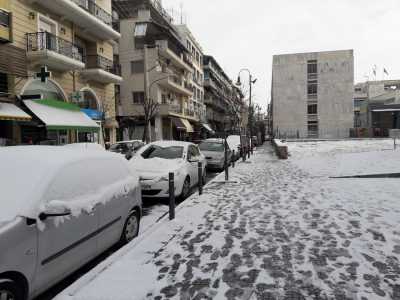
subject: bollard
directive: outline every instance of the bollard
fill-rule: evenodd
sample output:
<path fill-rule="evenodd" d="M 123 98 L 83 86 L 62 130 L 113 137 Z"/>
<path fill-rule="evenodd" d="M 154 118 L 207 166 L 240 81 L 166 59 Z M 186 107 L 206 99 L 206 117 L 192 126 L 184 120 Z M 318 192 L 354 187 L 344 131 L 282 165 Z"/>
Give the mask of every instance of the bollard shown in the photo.
<path fill-rule="evenodd" d="M 235 168 L 235 150 L 233 150 L 232 155 L 232 168 Z"/>
<path fill-rule="evenodd" d="M 224 164 L 225 170 L 225 181 L 228 181 L 229 179 L 229 165 L 227 159 L 228 161 L 227 155 L 227 151 L 225 151 L 225 160 Z"/>
<path fill-rule="evenodd" d="M 202 163 L 200 162 L 198 162 L 198 189 L 199 195 L 202 195 L 203 191 L 203 170 Z"/>
<path fill-rule="evenodd" d="M 246 160 L 246 154 L 245 147 L 242 147 L 241 153 L 242 157 L 242 161 L 245 162 Z"/>
<path fill-rule="evenodd" d="M 254 149 L 252 144 L 251 149 L 251 155 L 253 155 L 253 149 Z"/>
<path fill-rule="evenodd" d="M 172 173 L 169 173 L 169 219 L 171 220 L 175 219 L 175 194 L 174 177 L 174 173 L 170 172 Z"/>
<path fill-rule="evenodd" d="M 248 159 L 250 159 L 250 147 L 251 146 L 247 147 L 247 151 Z"/>

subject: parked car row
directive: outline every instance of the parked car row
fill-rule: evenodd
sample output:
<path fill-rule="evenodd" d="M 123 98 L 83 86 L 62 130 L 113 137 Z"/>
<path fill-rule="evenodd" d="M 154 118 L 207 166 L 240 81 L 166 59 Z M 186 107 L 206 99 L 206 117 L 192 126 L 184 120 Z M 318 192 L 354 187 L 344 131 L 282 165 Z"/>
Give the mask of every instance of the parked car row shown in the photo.
<path fill-rule="evenodd" d="M 0 175 L 1 192 L 0 227 L 0 299 L 26 300 L 34 298 L 118 242 L 122 244 L 130 241 L 138 235 L 142 208 L 142 197 L 169 197 L 169 172 L 174 173 L 175 196 L 184 199 L 190 194 L 190 190 L 201 181 L 205 183 L 207 170 L 222 170 L 225 166 L 225 151 L 228 164 L 237 157 L 233 155 L 233 149 L 240 148 L 240 138 L 229 138 L 228 143 L 221 139 L 210 139 L 202 141 L 199 145 L 187 142 L 169 141 L 160 141 L 145 145 L 140 141 L 120 142 L 111 146 L 108 152 L 98 144 L 86 143 L 72 144 L 61 147 L 53 146 L 27 146 L 5 147 L 0 149 L 0 163 L 2 171 Z M 202 178 L 198 176 L 198 162 L 203 163 Z"/>

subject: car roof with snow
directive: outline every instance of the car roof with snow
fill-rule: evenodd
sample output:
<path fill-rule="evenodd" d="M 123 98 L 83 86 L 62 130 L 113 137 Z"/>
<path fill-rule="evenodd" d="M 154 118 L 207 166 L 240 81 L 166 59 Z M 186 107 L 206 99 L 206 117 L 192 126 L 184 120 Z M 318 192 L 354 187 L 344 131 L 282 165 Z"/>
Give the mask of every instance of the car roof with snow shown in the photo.
<path fill-rule="evenodd" d="M 143 143 L 143 141 L 141 140 L 128 140 L 124 141 L 120 141 L 115 143 L 115 144 L 119 144 L 132 143 L 136 142 Z"/>
<path fill-rule="evenodd" d="M 177 146 L 188 147 L 190 145 L 194 145 L 193 143 L 180 141 L 157 141 L 149 144 L 150 145 L 154 145 L 162 147 L 170 147 Z"/>
<path fill-rule="evenodd" d="M 119 155 L 105 151 L 84 151 L 67 147 L 51 146 L 16 146 L 10 147 L 0 148 L 0 164 L 1 168 L 0 177 L 0 203 L 1 207 L 0 212 L 0 221 L 8 221 L 18 216 L 34 217 L 37 212 L 37 208 L 32 208 L 40 202 L 44 192 L 57 174 L 68 165 L 94 161 L 93 164 L 97 164 L 102 159 L 125 162 L 124 158 Z M 89 178 L 81 178 L 85 181 Z"/>
<path fill-rule="evenodd" d="M 220 143 L 224 143 L 224 139 L 220 138 L 209 138 L 211 139 L 207 139 L 202 142 L 205 142 Z"/>

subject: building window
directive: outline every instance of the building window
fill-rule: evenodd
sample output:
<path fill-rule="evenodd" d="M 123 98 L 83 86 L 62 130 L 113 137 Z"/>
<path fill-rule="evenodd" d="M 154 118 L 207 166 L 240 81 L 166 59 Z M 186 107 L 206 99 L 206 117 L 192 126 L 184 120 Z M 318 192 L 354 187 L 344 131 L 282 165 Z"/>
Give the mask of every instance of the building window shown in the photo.
<path fill-rule="evenodd" d="M 166 94 L 162 94 L 162 104 L 168 104 L 168 96 Z"/>
<path fill-rule="evenodd" d="M 133 97 L 133 103 L 136 104 L 140 104 L 144 103 L 144 92 L 134 92 L 132 93 Z"/>
<path fill-rule="evenodd" d="M 317 136 L 318 134 L 318 121 L 308 121 L 308 135 L 311 136 Z"/>
<path fill-rule="evenodd" d="M 318 91 L 318 84 L 314 83 L 308 83 L 307 88 L 307 94 L 310 95 L 317 95 Z"/>
<path fill-rule="evenodd" d="M 316 74 L 318 73 L 317 60 L 311 60 L 307 62 L 307 73 L 310 74 Z"/>
<path fill-rule="evenodd" d="M 308 104 L 308 106 L 307 110 L 308 114 L 315 114 L 319 113 L 317 111 L 317 104 Z"/>
<path fill-rule="evenodd" d="M 139 60 L 137 61 L 131 61 L 131 74 L 139 74 L 144 73 L 144 62 L 143 60 Z"/>
<path fill-rule="evenodd" d="M 0 97 L 6 97 L 8 94 L 8 77 L 6 73 L 0 73 Z"/>
<path fill-rule="evenodd" d="M 137 37 L 142 37 L 146 36 L 147 28 L 147 23 L 137 23 L 135 26 L 134 32 L 134 36 Z"/>

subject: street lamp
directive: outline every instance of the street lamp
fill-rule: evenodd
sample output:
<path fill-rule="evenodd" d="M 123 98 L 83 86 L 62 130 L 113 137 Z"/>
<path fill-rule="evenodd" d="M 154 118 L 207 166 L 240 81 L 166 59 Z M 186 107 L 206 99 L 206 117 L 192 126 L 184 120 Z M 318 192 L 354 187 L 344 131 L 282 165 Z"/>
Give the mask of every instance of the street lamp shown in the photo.
<path fill-rule="evenodd" d="M 236 85 L 239 86 L 241 86 L 241 78 L 240 76 L 243 71 L 247 72 L 249 75 L 249 108 L 248 110 L 249 114 L 248 119 L 249 127 L 250 141 L 251 143 L 252 135 L 252 91 L 252 85 L 256 83 L 257 79 L 255 77 L 253 80 L 253 75 L 252 75 L 250 70 L 245 68 L 239 71 L 239 73 Z"/>

